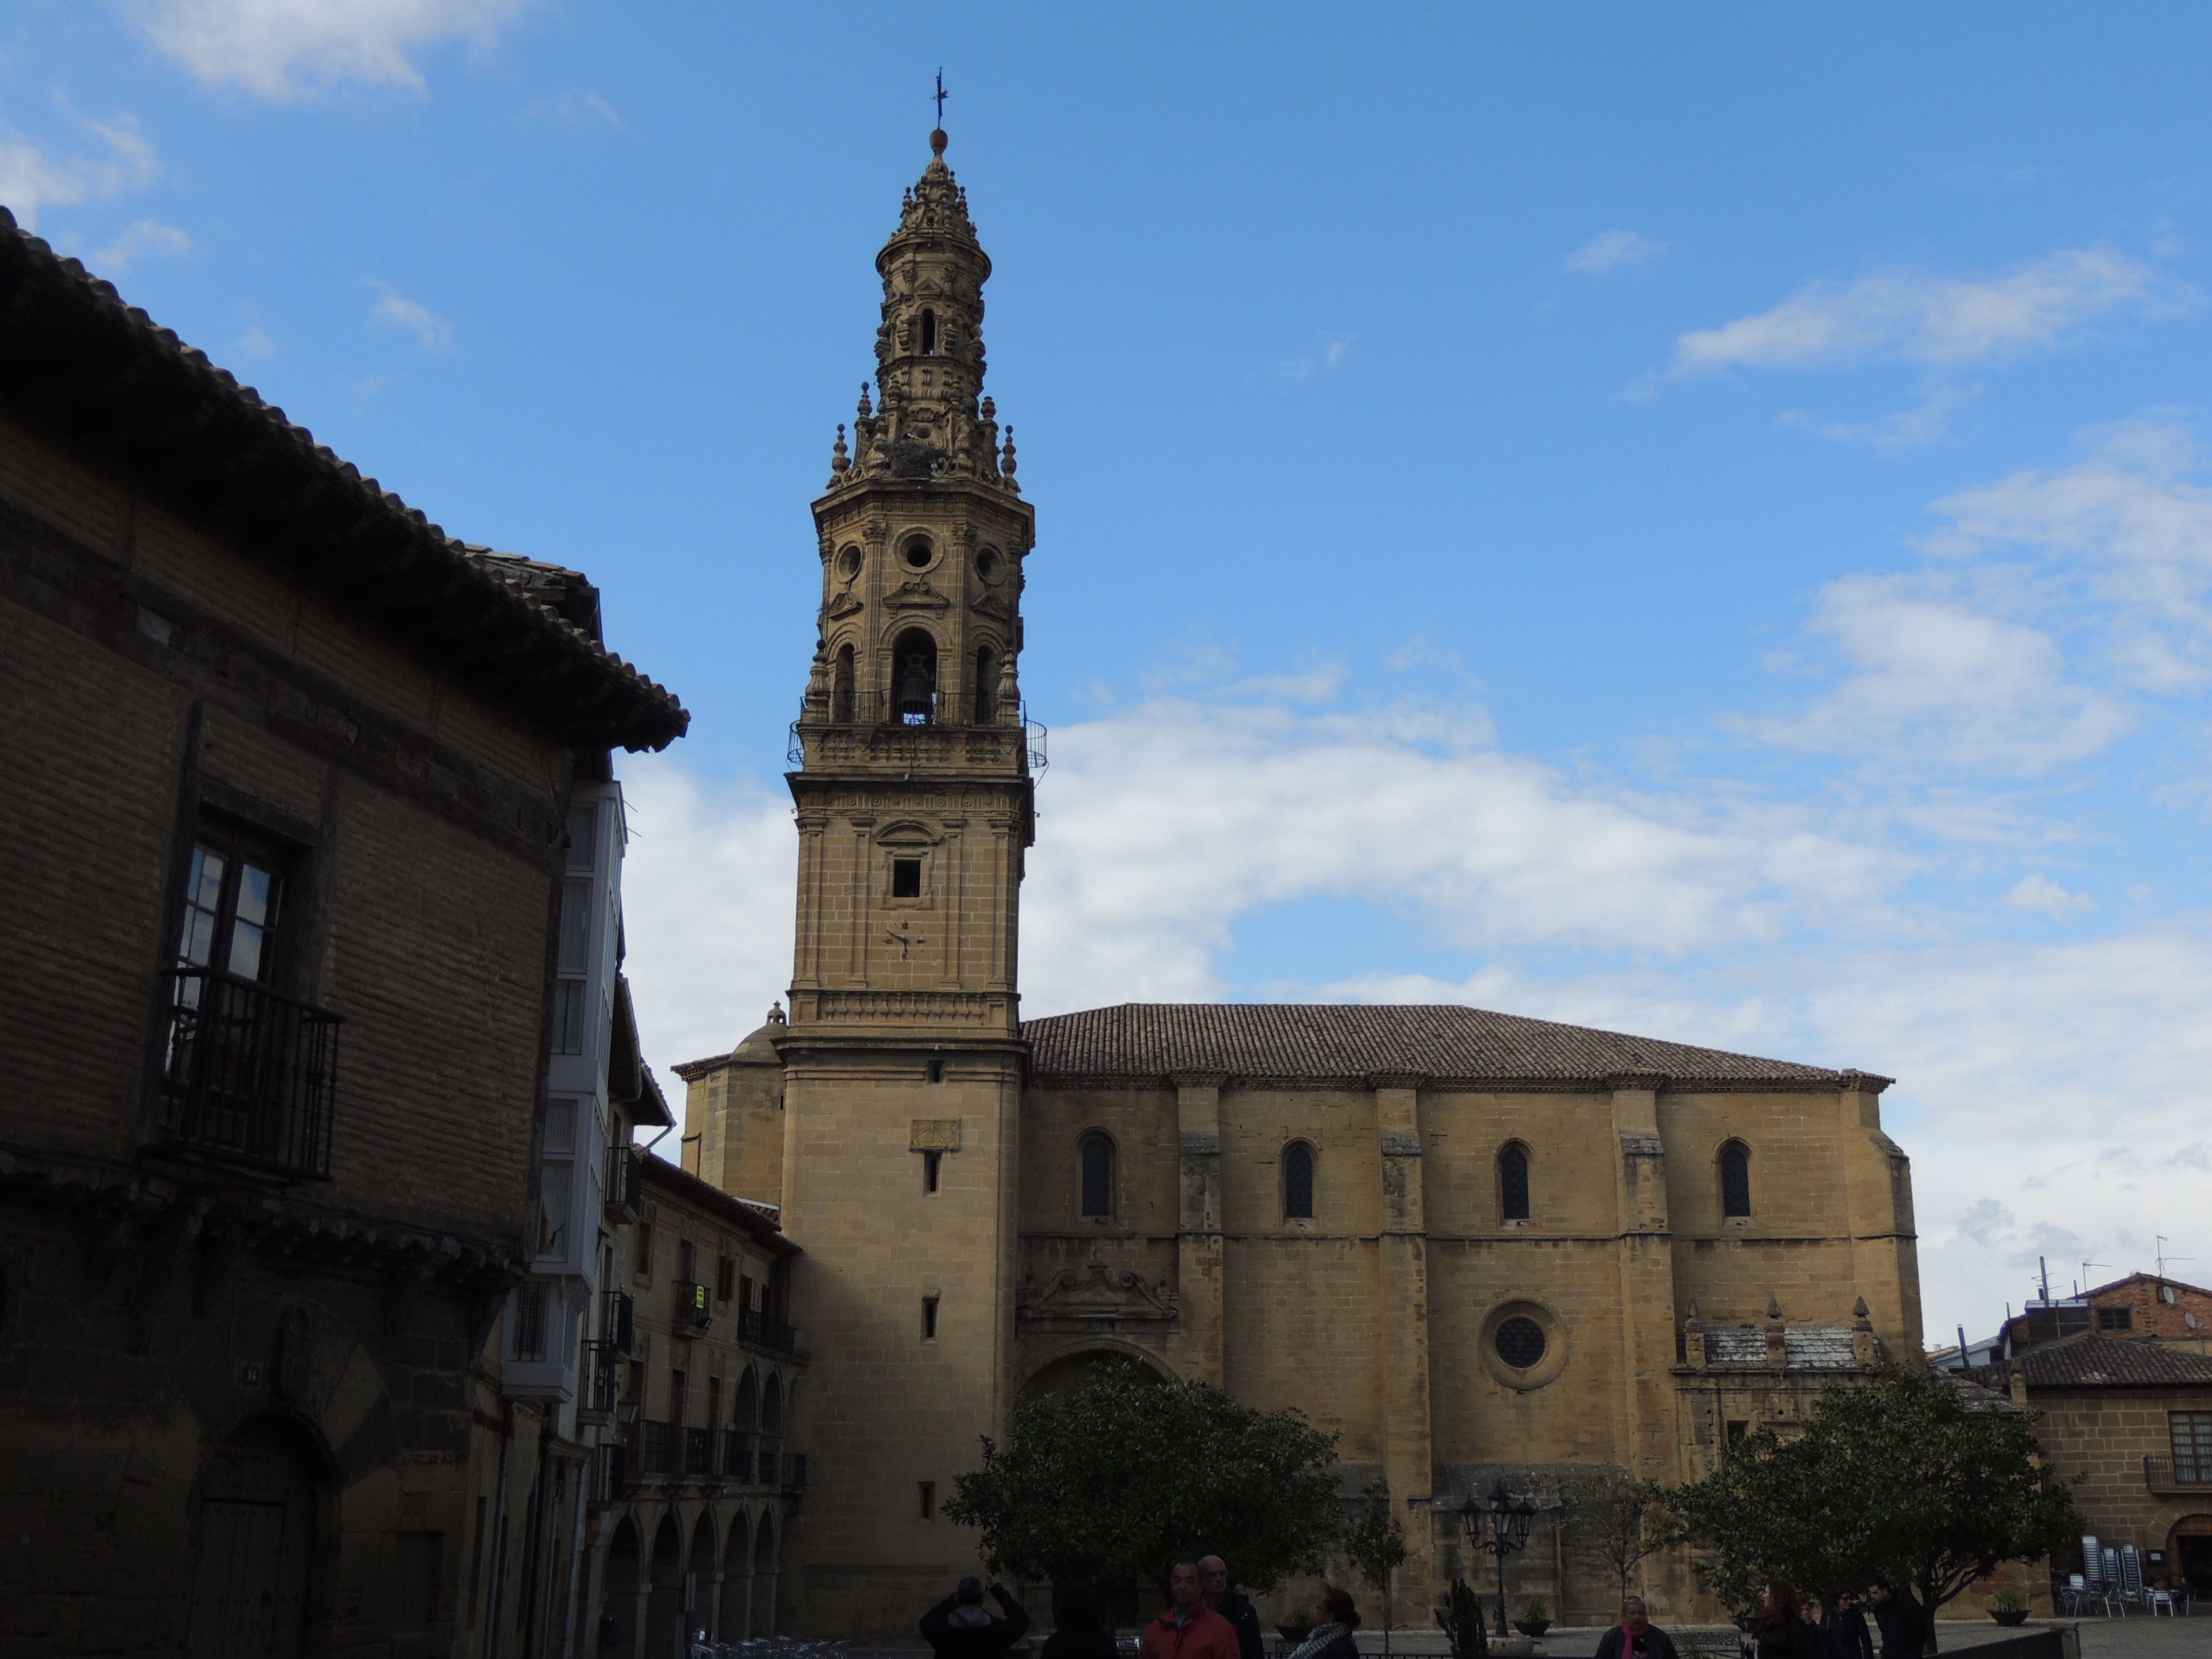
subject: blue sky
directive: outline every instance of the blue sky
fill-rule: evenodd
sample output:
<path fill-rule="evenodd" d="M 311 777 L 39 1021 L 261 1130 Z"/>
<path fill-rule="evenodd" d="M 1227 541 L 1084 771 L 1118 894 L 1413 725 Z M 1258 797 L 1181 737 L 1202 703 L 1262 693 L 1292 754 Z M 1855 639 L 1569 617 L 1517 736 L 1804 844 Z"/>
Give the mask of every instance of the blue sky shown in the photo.
<path fill-rule="evenodd" d="M 0 26 L 0 201 L 456 534 L 585 568 L 605 586 L 610 641 L 684 697 L 694 731 L 667 758 L 632 764 L 631 958 L 658 1062 L 726 1047 L 788 975 L 790 828 L 777 775 L 811 644 L 817 577 L 806 507 L 872 360 L 876 251 L 926 153 L 930 76 L 944 66 L 954 164 L 992 258 L 989 382 L 1038 513 L 1023 690 L 1054 735 L 1025 909 L 1025 1005 L 1034 1013 L 1133 998 L 1443 998 L 1897 1074 L 1887 1117 L 1916 1158 L 1929 1332 L 1989 1328 L 2046 1254 L 2057 1282 L 2148 1267 L 2162 1233 L 2183 1276 L 2212 1274 L 2212 1133 L 2197 1096 L 2209 1069 L 2212 525 L 2206 13 L 2184 5 L 2072 13 L 2001 7 L 1392 9 L 623 7 L 490 0 L 17 0 Z"/>

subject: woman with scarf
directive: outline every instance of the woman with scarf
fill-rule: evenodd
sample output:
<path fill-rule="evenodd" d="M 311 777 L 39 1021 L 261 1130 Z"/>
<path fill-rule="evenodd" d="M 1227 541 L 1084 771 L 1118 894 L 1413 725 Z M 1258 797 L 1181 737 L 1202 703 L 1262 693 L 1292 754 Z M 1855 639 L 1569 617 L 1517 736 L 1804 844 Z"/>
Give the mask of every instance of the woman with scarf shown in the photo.
<path fill-rule="evenodd" d="M 1359 1659 L 1353 1632 L 1361 1621 L 1352 1597 L 1346 1590 L 1325 1584 L 1314 1611 L 1319 1621 L 1306 1638 L 1286 1659 Z"/>
<path fill-rule="evenodd" d="M 1807 1626 L 1800 1618 L 1797 1593 L 1789 1581 L 1778 1577 L 1768 1580 L 1764 1607 L 1750 1634 L 1755 1659 L 1826 1659 L 1826 1644 L 1816 1626 Z"/>

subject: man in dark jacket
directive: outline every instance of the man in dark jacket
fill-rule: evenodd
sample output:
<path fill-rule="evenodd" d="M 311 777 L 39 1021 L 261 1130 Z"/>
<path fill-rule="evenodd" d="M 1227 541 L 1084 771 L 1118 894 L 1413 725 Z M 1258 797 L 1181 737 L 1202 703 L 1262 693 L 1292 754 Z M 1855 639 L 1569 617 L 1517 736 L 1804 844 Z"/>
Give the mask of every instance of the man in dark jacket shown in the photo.
<path fill-rule="evenodd" d="M 987 1586 L 979 1577 L 963 1578 L 952 1595 L 929 1611 L 920 1622 L 920 1632 L 939 1659 L 999 1659 L 1026 1634 L 1030 1620 L 1024 1609 L 1003 1586 L 994 1582 Z M 994 1619 L 981 1605 L 987 1594 L 996 1600 L 1006 1616 Z"/>
<path fill-rule="evenodd" d="M 1872 1583 L 1870 1592 L 1875 1608 L 1875 1620 L 1881 1635 L 1881 1659 L 1919 1659 L 1926 1646 L 1929 1627 L 1926 1613 L 1909 1593 L 1897 1589 L 1887 1577 L 1878 1577 Z"/>
<path fill-rule="evenodd" d="M 1200 1559 L 1203 1597 L 1207 1606 L 1229 1621 L 1237 1636 L 1242 1659 L 1264 1659 L 1265 1649 L 1261 1629 L 1256 1611 L 1249 1599 L 1231 1588 L 1228 1569 L 1223 1557 L 1210 1555 Z"/>
<path fill-rule="evenodd" d="M 1665 1632 L 1650 1624 L 1646 1606 L 1642 1598 L 1631 1596 L 1623 1602 L 1621 1622 L 1601 1637 L 1593 1659 L 1678 1659 L 1676 1648 Z"/>
<path fill-rule="evenodd" d="M 1844 1659 L 1875 1659 L 1875 1650 L 1865 1613 L 1857 1607 L 1852 1591 L 1838 1587 L 1830 1592 L 1823 1623 L 1826 1630 L 1841 1650 Z"/>

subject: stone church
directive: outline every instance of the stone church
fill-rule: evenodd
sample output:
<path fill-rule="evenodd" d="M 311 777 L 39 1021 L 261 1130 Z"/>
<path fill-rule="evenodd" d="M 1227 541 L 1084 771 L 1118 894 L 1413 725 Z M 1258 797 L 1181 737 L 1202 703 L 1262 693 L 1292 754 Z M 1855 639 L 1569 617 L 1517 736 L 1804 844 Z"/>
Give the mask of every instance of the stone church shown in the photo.
<path fill-rule="evenodd" d="M 1041 756 L 1020 694 L 1021 600 L 1036 520 L 985 385 L 982 289 L 991 272 L 939 133 L 876 264 L 884 285 L 875 376 L 813 509 L 823 577 L 818 639 L 793 745 L 799 873 L 791 1006 L 726 1055 L 687 1064 L 686 1165 L 738 1196 L 777 1205 L 798 1256 L 791 1301 L 811 1364 L 792 1411 L 817 1460 L 785 1573 L 793 1628 L 909 1639 L 915 1618 L 975 1565 L 974 1536 L 938 1510 L 1024 1392 L 1066 1387 L 1104 1355 L 1220 1384 L 1255 1407 L 1293 1407 L 1339 1437 L 1347 1492 L 1385 1480 L 1413 1550 L 1396 1589 L 1400 1620 L 1422 1626 L 1438 1586 L 1455 1572 L 1487 1589 L 1494 1569 L 1463 1540 L 1456 1506 L 1499 1481 L 1540 1509 L 1530 1546 L 1510 1563 L 1513 1595 L 1544 1595 L 1558 1619 L 1611 1618 L 1611 1583 L 1559 1523 L 1566 1486 L 1604 1468 L 1676 1481 L 1699 1474 L 1727 1442 L 1890 1354 L 1919 1356 L 1921 1324 L 1908 1159 L 1881 1127 L 1881 1079 L 1456 1006 L 1125 1005 L 1030 1020 L 1019 1010 L 1019 896 Z M 1654 1598 L 1679 1615 L 1696 1599 L 1679 1562 L 1646 1565 Z"/>

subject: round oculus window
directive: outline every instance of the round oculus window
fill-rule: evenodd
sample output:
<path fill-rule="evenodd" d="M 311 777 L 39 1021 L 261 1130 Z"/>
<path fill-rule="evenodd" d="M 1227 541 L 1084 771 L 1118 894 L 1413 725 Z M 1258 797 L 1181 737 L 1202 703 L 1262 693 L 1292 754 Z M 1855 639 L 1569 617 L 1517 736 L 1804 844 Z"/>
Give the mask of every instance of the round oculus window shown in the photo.
<path fill-rule="evenodd" d="M 838 573 L 842 579 L 848 580 L 858 575 L 862 567 L 863 560 L 861 551 L 858 547 L 848 546 L 838 554 L 837 565 Z"/>
<path fill-rule="evenodd" d="M 988 583 L 997 583 L 1003 571 L 1001 557 L 996 549 L 986 547 L 978 553 L 975 563 L 976 571 L 981 579 Z"/>
<path fill-rule="evenodd" d="M 927 540 L 918 539 L 907 545 L 903 550 L 903 560 L 909 567 L 919 569 L 931 563 L 933 550 Z"/>
<path fill-rule="evenodd" d="M 1528 1370 L 1542 1361 L 1548 1346 L 1542 1328 L 1533 1319 L 1517 1315 L 1500 1322 L 1492 1339 L 1497 1354 L 1505 1364 L 1517 1370 Z"/>

